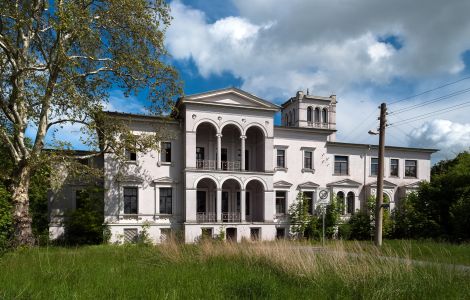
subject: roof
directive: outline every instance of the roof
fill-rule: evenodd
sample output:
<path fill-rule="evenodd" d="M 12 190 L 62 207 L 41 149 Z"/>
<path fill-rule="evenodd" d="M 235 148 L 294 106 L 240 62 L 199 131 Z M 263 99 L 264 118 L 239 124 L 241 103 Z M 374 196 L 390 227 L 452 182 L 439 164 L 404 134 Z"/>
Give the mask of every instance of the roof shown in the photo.
<path fill-rule="evenodd" d="M 329 146 L 336 147 L 351 147 L 373 149 L 378 149 L 378 145 L 364 144 L 353 143 L 337 142 L 327 142 L 326 145 L 328 148 Z M 425 148 L 406 147 L 392 146 L 385 146 L 386 151 L 387 150 L 397 150 L 402 151 L 421 152 L 434 153 L 440 150 L 439 149 Z"/>
<path fill-rule="evenodd" d="M 185 103 L 196 103 L 209 105 L 235 107 L 239 107 L 253 109 L 261 109 L 274 111 L 276 112 L 280 110 L 279 106 L 272 103 L 259 97 L 237 88 L 233 87 L 221 89 L 195 94 L 193 94 L 181 97 L 178 99 L 175 106 L 178 107 Z M 232 94 L 237 96 L 246 101 L 246 104 L 240 104 L 224 102 L 220 102 L 212 101 L 214 102 L 207 101 L 208 99 L 222 95 L 227 95 Z"/>
<path fill-rule="evenodd" d="M 105 114 L 111 117 L 113 117 L 123 119 L 139 119 L 147 121 L 158 121 L 163 122 L 178 123 L 178 121 L 173 118 L 169 116 L 153 115 L 142 114 L 130 113 L 117 112 L 109 111 L 104 111 Z"/>
<path fill-rule="evenodd" d="M 300 100 L 318 100 L 323 101 L 330 102 L 335 98 L 332 98 L 336 95 L 332 95 L 328 97 L 311 95 L 307 94 L 303 94 L 303 96 Z M 285 107 L 289 104 L 298 100 L 299 100 L 298 94 L 299 94 L 299 91 L 295 97 L 292 97 L 288 99 L 288 100 L 281 104 L 281 107 Z"/>
<path fill-rule="evenodd" d="M 295 131 L 309 133 L 315 133 L 326 134 L 328 135 L 337 131 L 338 130 L 332 129 L 324 129 L 309 127 L 294 127 L 288 126 L 274 125 L 274 130 L 278 130 Z"/>

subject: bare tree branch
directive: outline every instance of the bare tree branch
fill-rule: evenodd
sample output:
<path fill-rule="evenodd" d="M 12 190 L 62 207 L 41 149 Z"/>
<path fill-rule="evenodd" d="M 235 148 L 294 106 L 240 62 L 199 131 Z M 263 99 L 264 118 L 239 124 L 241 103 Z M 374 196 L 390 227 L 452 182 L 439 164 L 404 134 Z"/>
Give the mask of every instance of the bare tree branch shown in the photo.
<path fill-rule="evenodd" d="M 73 119 L 59 119 L 61 120 L 52 121 L 54 122 L 49 122 L 47 126 L 46 131 L 50 129 L 49 128 L 57 124 L 64 123 L 77 123 L 87 125 L 89 125 L 89 123 L 83 120 Z"/>

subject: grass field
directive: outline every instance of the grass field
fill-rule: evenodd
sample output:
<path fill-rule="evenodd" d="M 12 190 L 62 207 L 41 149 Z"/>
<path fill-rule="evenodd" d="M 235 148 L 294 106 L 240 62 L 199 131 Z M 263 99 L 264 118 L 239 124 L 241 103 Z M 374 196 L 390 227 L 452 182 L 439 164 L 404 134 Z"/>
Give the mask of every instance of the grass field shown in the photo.
<path fill-rule="evenodd" d="M 172 242 L 158 247 L 144 246 L 95 246 L 76 248 L 34 248 L 7 253 L 0 258 L 0 298 L 11 299 L 140 299 L 229 299 L 240 298 L 263 299 L 342 299 L 346 298 L 385 299 L 470 299 L 470 272 L 435 263 L 423 265 L 415 264 L 406 257 L 420 258 L 431 258 L 427 261 L 452 263 L 447 256 L 455 256 L 460 263 L 467 264 L 469 260 L 470 247 L 424 242 L 421 247 L 419 242 L 388 242 L 380 252 L 368 243 L 329 243 L 326 251 L 318 251 L 307 245 L 287 242 L 230 244 L 206 242 L 199 245 L 180 245 Z M 402 257 L 406 260 L 383 259 L 384 254 L 393 257 Z"/>

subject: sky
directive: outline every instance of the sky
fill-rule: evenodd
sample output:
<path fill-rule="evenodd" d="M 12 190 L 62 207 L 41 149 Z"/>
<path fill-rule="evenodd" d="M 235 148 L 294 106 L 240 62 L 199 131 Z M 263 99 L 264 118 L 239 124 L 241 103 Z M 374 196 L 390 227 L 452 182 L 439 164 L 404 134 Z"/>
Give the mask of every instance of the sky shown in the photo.
<path fill-rule="evenodd" d="M 470 147 L 470 23 L 470 1 L 404 0 L 387 1 L 369 0 L 292 0 L 288 1 L 274 0 L 174 0 L 170 2 L 173 22 L 167 30 L 165 44 L 171 57 L 170 62 L 177 68 L 184 83 L 185 95 L 234 86 L 279 105 L 300 90 L 309 90 L 311 94 L 321 96 L 337 95 L 337 142 L 378 143 L 378 137 L 366 133 L 377 128 L 378 107 L 382 101 L 388 103 L 388 123 L 386 145 L 435 148 L 442 150 L 433 155 L 433 161 L 454 157 L 457 153 Z M 110 101 L 107 108 L 111 110 L 142 113 L 145 103 L 138 96 L 133 99 L 126 99 L 119 90 L 111 91 Z M 71 142 L 78 147 L 78 141 Z"/>

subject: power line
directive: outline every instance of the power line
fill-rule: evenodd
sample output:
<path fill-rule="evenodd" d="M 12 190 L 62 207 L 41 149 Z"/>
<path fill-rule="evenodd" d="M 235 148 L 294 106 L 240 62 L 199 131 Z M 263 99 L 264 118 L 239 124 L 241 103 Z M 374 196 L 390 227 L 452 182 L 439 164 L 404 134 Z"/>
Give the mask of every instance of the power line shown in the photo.
<path fill-rule="evenodd" d="M 348 131 L 348 133 L 344 135 L 347 136 L 353 133 L 358 129 L 364 125 L 365 124 L 365 120 L 366 122 L 371 116 L 375 114 L 376 110 L 375 109 L 371 111 L 367 116 L 367 117 L 364 118 L 363 121 L 354 127 L 353 128 L 352 130 Z"/>
<path fill-rule="evenodd" d="M 434 115 L 435 115 L 452 111 L 464 108 L 465 107 L 469 107 L 470 105 L 470 101 L 466 102 L 452 106 L 448 108 L 438 110 L 431 112 L 425 114 L 417 115 L 411 118 L 405 119 L 400 122 L 392 124 L 391 123 L 389 127 L 394 127 L 403 125 L 414 122 L 415 121 L 425 119 Z"/>
<path fill-rule="evenodd" d="M 452 85 L 460 82 L 466 80 L 470 79 L 470 76 L 468 76 L 452 82 L 448 83 L 445 84 L 432 89 L 427 90 L 417 94 L 409 96 L 405 98 L 400 99 L 390 103 L 388 104 L 391 105 L 407 100 L 423 95 L 436 90 Z"/>
<path fill-rule="evenodd" d="M 415 109 L 435 103 L 441 101 L 460 95 L 466 93 L 470 92 L 470 88 L 460 90 L 452 93 L 435 98 L 431 99 L 427 101 L 396 110 L 389 113 L 390 115 L 394 115 L 409 111 Z"/>

